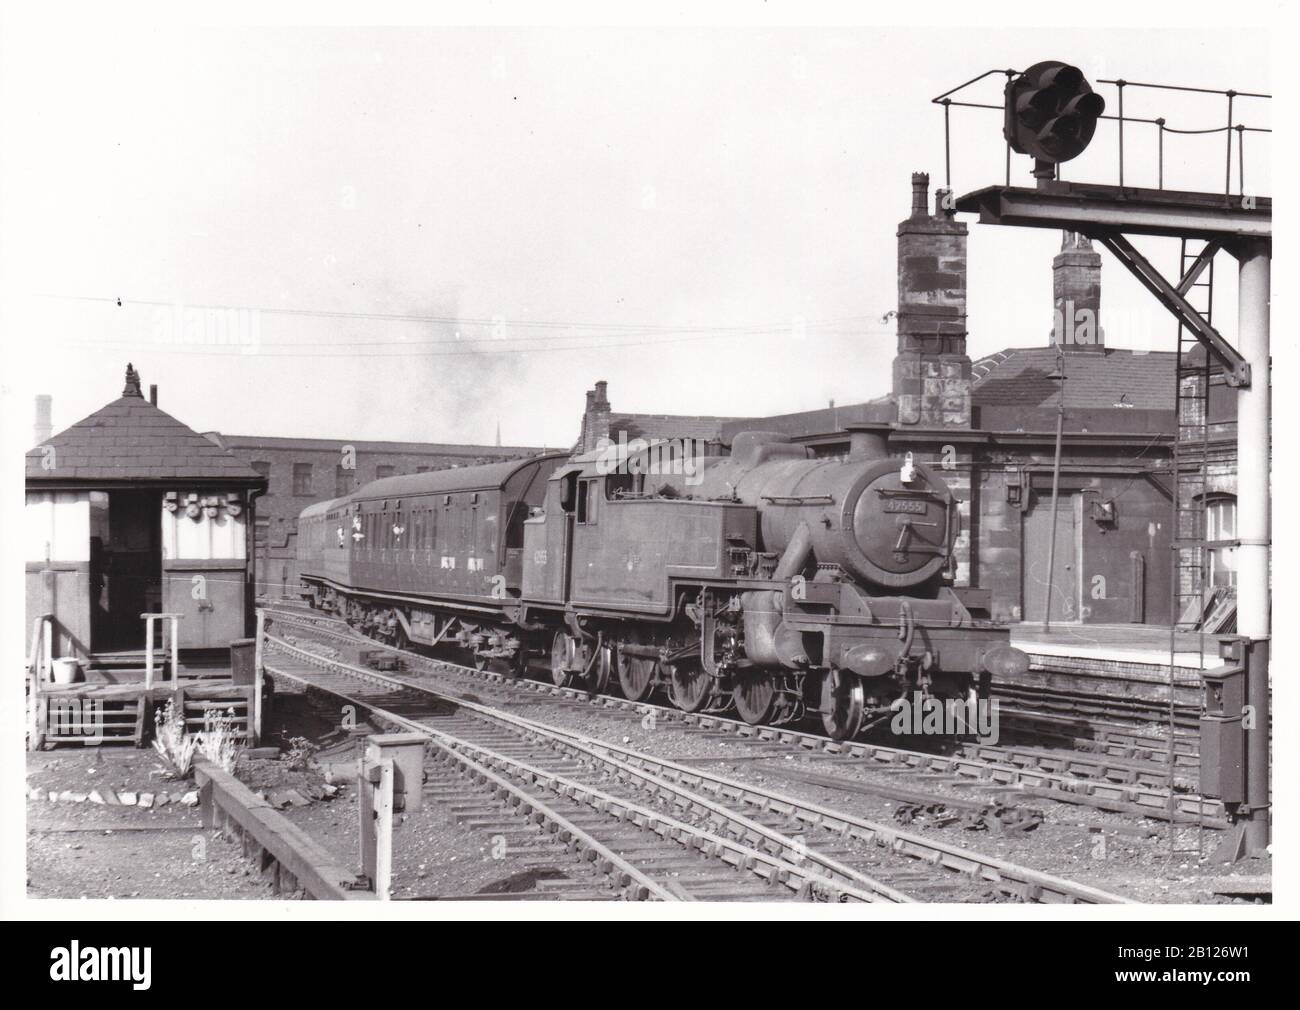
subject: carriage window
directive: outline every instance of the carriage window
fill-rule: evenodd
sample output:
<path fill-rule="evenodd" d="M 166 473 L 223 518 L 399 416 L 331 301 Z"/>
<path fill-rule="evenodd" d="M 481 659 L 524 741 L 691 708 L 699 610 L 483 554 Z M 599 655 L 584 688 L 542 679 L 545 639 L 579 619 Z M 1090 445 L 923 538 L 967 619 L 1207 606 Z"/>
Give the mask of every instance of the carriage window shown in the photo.
<path fill-rule="evenodd" d="M 523 548 L 525 529 L 524 524 L 529 515 L 529 507 L 526 501 L 511 501 L 507 507 L 505 545 L 506 549 Z"/>

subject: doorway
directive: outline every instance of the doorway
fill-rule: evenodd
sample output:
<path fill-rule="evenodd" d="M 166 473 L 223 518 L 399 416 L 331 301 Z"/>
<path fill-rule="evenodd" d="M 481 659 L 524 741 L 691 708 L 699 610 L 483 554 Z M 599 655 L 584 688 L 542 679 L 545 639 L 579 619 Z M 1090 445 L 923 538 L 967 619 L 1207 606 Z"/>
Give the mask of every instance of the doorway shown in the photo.
<path fill-rule="evenodd" d="M 1047 616 L 1048 565 L 1053 525 L 1055 525 L 1055 559 L 1051 576 L 1051 622 L 1078 623 L 1081 619 L 1081 605 L 1082 495 L 1076 492 L 1060 493 L 1054 510 L 1050 494 L 1039 494 L 1029 514 L 1025 515 L 1022 558 L 1022 612 L 1027 622 L 1042 622 Z"/>
<path fill-rule="evenodd" d="M 161 611 L 161 568 L 162 564 L 160 520 L 161 498 L 157 491 L 132 491 L 93 492 L 91 503 L 90 587 L 91 591 L 91 647 L 94 652 L 128 651 L 142 649 L 145 643 L 144 623 L 140 614 Z"/>

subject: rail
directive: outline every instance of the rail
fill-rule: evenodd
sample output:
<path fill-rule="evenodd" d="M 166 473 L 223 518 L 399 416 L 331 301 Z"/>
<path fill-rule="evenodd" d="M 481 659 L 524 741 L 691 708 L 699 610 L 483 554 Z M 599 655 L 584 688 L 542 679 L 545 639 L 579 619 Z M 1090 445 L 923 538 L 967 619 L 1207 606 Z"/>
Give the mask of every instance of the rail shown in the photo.
<path fill-rule="evenodd" d="M 587 759 L 600 758 L 619 780 L 640 779 L 662 794 L 678 794 L 691 808 L 730 822 L 743 836 L 762 839 L 779 847 L 776 856 L 760 853 L 757 858 L 787 864 L 782 869 L 861 900 L 896 901 L 903 896 L 828 857 L 816 856 L 804 846 L 798 846 L 799 867 L 786 862 L 787 849 L 794 849 L 788 838 L 710 800 L 710 795 L 732 799 L 763 812 L 780 809 L 809 825 L 818 825 L 913 858 L 991 882 L 1023 900 L 1072 903 L 1125 903 L 1129 899 L 1097 889 L 816 805 L 746 783 L 741 783 L 610 743 L 513 715 L 462 698 L 443 695 L 434 688 L 319 655 L 268 635 L 268 644 L 319 669 L 328 670 L 393 691 L 413 690 L 454 701 L 458 708 L 518 729 L 526 735 L 544 737 Z M 386 720 L 431 735 L 501 768 L 500 762 L 518 765 L 513 759 L 487 753 L 480 745 L 464 741 L 366 702 L 360 703 Z M 531 781 L 550 777 L 566 796 L 590 795 L 599 809 L 635 809 L 627 800 L 596 796 L 596 790 L 529 767 Z M 703 833 L 708 845 L 739 849 L 733 840 Z M 699 828 L 678 824 L 673 829 L 701 836 Z M 641 815 L 665 821 L 664 815 L 646 810 Z"/>
<path fill-rule="evenodd" d="M 970 744 L 955 753 L 944 754 L 910 750 L 861 740 L 837 741 L 822 735 L 785 726 L 755 726 L 716 712 L 690 713 L 648 701 L 633 702 L 605 695 L 593 698 L 585 689 L 510 677 L 389 648 L 411 658 L 452 670 L 465 676 L 552 695 L 684 721 L 704 729 L 724 730 L 748 737 L 890 766 L 950 774 L 994 784 L 1049 790 L 1061 801 L 1163 819 L 1169 816 L 1170 793 L 1153 779 L 1146 781 L 1111 755 L 1074 752 L 1057 755 L 1017 746 Z M 1181 792 L 1174 798 L 1174 817 L 1206 816 L 1217 821 L 1223 817 L 1222 804 Z M 340 640 L 356 640 L 353 633 L 344 634 L 319 624 L 320 615 L 276 615 L 277 622 Z M 1166 773 L 1161 770 L 1157 776 L 1162 783 Z"/>

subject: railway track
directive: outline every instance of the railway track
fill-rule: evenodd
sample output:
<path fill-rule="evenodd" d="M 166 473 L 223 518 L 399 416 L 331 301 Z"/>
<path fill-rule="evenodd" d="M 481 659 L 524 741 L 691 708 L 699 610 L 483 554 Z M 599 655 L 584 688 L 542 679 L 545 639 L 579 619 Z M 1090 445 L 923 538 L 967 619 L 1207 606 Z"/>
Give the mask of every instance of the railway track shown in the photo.
<path fill-rule="evenodd" d="M 723 715 L 684 712 L 672 706 L 591 694 L 579 688 L 558 686 L 548 681 L 521 679 L 490 670 L 480 670 L 406 650 L 392 649 L 359 635 L 342 621 L 304 609 L 278 612 L 277 622 L 354 646 L 366 645 L 398 656 L 413 669 L 453 676 L 481 690 L 486 683 L 503 689 L 502 702 L 512 693 L 527 691 L 546 697 L 566 699 L 678 723 L 704 733 L 729 734 L 741 740 L 766 747 L 773 757 L 815 753 L 877 767 L 910 770 L 919 774 L 949 775 L 992 788 L 1014 787 L 1037 797 L 1126 814 L 1216 826 L 1224 817 L 1221 804 L 1178 789 L 1170 793 L 1168 767 L 1164 761 L 1166 741 L 1116 736 L 1107 751 L 1081 751 L 1053 748 L 965 743 L 948 752 L 912 750 L 863 740 L 835 741 L 823 735 L 783 726 L 756 726 Z M 1175 767 L 1175 786 L 1190 787 L 1195 772 L 1194 757 L 1184 748 L 1177 752 L 1191 767 Z"/>
<path fill-rule="evenodd" d="M 1004 899 L 1035 902 L 1108 903 L 1126 901 L 1122 897 L 712 773 L 525 718 L 310 651 L 268 634 L 267 671 L 367 709 L 381 723 L 430 736 L 443 761 L 475 764 L 474 775 L 494 775 L 493 786 L 509 783 L 512 804 L 527 806 L 534 821 L 544 806 L 572 845 L 588 853 L 630 898 L 768 900 L 778 896 L 803 900 L 893 902 L 948 900 L 963 891 L 991 891 Z"/>

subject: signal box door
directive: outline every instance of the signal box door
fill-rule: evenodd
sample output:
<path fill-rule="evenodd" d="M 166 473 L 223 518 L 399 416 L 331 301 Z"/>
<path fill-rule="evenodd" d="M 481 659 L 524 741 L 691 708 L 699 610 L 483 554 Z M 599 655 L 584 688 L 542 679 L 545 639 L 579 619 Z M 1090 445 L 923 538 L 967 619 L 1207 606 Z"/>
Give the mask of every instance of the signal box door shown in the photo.
<path fill-rule="evenodd" d="M 179 624 L 179 647 L 183 649 L 226 648 L 232 640 L 244 637 L 246 625 L 247 560 L 246 555 L 246 511 L 241 507 L 229 508 L 225 495 L 207 497 L 211 505 L 199 505 L 197 517 L 191 504 L 181 501 L 175 510 L 163 509 L 163 611 L 184 615 Z"/>

